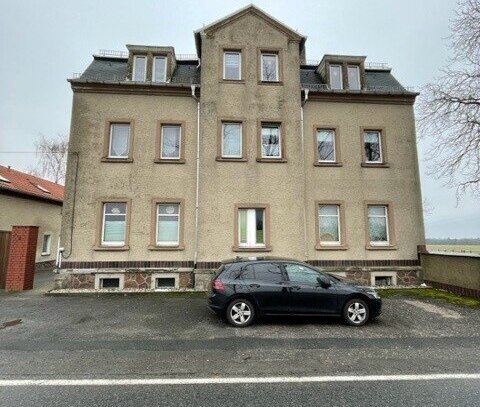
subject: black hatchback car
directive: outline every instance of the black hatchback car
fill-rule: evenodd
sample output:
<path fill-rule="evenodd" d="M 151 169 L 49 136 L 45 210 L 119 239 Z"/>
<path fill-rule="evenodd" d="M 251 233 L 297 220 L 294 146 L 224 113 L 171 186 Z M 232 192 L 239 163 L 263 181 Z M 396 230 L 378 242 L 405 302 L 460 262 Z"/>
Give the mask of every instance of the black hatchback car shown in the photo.
<path fill-rule="evenodd" d="M 381 313 L 381 299 L 372 287 L 359 286 L 319 270 L 303 262 L 283 258 L 263 257 L 261 258 L 238 258 L 223 262 L 212 281 L 208 302 L 209 307 L 221 316 L 225 317 L 232 326 L 245 327 L 253 323 L 257 316 L 270 315 L 306 315 L 341 316 L 348 325 L 360 326 Z"/>

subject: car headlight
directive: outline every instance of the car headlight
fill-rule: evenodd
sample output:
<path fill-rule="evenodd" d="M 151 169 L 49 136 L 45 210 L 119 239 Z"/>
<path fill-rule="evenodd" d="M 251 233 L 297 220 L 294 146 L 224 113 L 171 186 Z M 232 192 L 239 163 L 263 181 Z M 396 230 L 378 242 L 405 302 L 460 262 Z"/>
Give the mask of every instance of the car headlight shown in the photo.
<path fill-rule="evenodd" d="M 369 291 L 366 293 L 374 298 L 379 299 L 380 299 L 380 297 L 379 295 L 376 291 L 372 290 L 373 291 Z"/>

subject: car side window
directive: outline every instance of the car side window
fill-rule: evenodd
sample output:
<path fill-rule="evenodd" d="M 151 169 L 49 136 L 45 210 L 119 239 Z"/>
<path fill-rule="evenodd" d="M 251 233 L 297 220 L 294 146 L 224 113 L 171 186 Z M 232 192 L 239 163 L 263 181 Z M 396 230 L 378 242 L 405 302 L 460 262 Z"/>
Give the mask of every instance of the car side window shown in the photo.
<path fill-rule="evenodd" d="M 240 279 L 245 280 L 253 280 L 255 279 L 255 275 L 254 270 L 252 265 L 247 265 L 243 267 L 240 275 L 239 276 Z"/>
<path fill-rule="evenodd" d="M 291 282 L 311 284 L 318 284 L 317 278 L 321 276 L 321 274 L 309 268 L 299 264 L 285 264 L 284 266 L 288 277 Z"/>
<path fill-rule="evenodd" d="M 276 284 L 283 281 L 283 277 L 281 269 L 279 265 L 274 263 L 259 263 L 253 265 L 253 268 L 255 276 L 255 280 L 257 281 Z"/>

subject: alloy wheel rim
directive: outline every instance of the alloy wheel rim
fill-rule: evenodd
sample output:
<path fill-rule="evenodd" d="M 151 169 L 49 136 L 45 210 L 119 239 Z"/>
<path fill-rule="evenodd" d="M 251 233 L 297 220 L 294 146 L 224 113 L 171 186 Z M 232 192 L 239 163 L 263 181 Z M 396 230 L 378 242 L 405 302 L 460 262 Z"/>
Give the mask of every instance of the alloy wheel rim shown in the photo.
<path fill-rule="evenodd" d="M 239 303 L 235 303 L 231 309 L 230 315 L 235 324 L 242 325 L 246 323 L 250 320 L 251 316 L 251 310 L 249 306 L 244 302 L 237 302 Z"/>
<path fill-rule="evenodd" d="M 350 305 L 347 311 L 348 317 L 350 321 L 356 324 L 358 324 L 364 321 L 366 317 L 366 307 L 362 304 L 358 302 L 354 302 L 354 303 Z"/>

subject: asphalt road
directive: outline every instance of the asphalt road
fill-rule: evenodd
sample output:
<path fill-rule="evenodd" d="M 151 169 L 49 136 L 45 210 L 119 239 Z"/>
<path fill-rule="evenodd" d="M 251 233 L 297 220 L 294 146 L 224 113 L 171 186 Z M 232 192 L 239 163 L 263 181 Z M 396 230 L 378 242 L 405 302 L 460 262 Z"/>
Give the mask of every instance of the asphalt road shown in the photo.
<path fill-rule="evenodd" d="M 442 302 L 402 298 L 384 300 L 384 312 L 377 320 L 361 328 L 347 327 L 336 319 L 275 318 L 262 321 L 247 329 L 229 327 L 206 309 L 204 298 L 197 296 L 134 295 L 124 296 L 49 297 L 40 294 L 50 285 L 50 275 L 36 280 L 40 283 L 36 291 L 14 294 L 0 293 L 0 406 L 93 405 L 97 406 L 188 405 L 263 405 L 329 405 L 480 406 L 480 379 L 446 379 L 442 380 L 299 383 L 262 383 L 262 377 L 401 375 L 419 375 L 445 373 L 480 373 L 480 311 L 446 304 Z M 36 384 L 16 387 L 1 384 L 1 380 L 50 379 L 68 380 L 77 379 L 230 378 L 260 378 L 258 383 L 215 384 L 135 385 L 40 386 Z"/>

